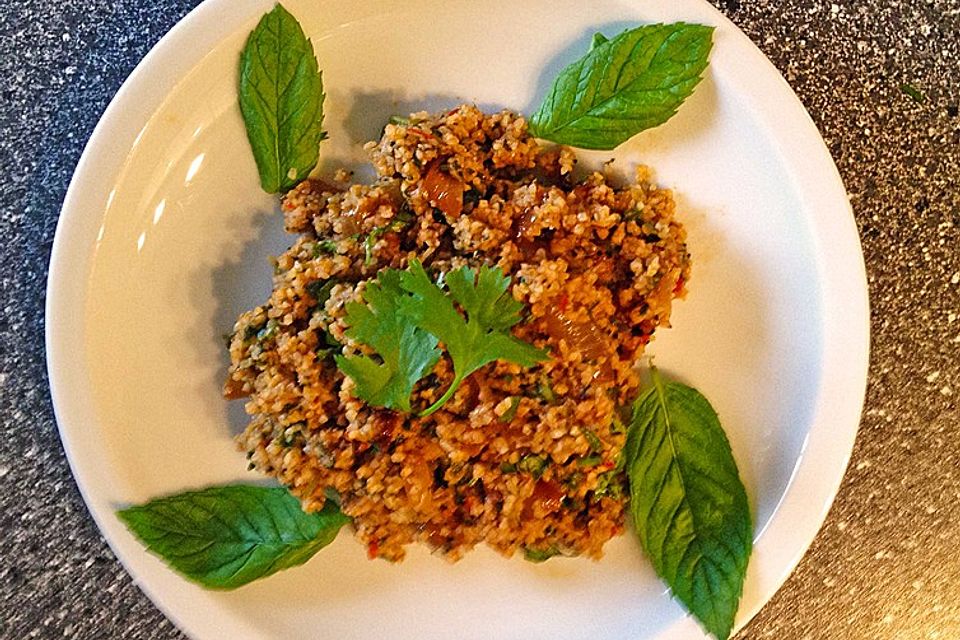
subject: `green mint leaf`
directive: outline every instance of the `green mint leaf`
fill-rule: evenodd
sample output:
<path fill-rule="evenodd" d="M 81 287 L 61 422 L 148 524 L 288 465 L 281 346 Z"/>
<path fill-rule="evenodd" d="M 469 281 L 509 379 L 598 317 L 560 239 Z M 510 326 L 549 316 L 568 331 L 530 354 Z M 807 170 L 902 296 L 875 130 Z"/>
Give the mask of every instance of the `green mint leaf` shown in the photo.
<path fill-rule="evenodd" d="M 441 398 L 422 413 L 427 416 L 441 407 L 454 393 L 464 379 L 479 368 L 498 359 L 504 360 L 528 367 L 548 359 L 545 352 L 512 336 L 509 329 L 519 322 L 522 304 L 513 299 L 508 291 L 510 280 L 499 268 L 480 267 L 479 273 L 467 267 L 462 267 L 447 274 L 445 280 L 450 296 L 446 295 L 429 277 L 418 261 L 412 261 L 408 269 L 400 274 L 401 288 L 414 295 L 401 301 L 402 311 L 420 327 L 438 338 L 444 345 L 454 365 L 454 380 Z M 455 307 L 454 302 L 458 303 L 466 314 L 466 320 Z"/>
<path fill-rule="evenodd" d="M 683 23 L 640 26 L 607 40 L 600 34 L 594 36 L 590 52 L 560 72 L 545 100 L 530 118 L 530 133 L 536 137 L 581 148 L 610 150 L 643 130 L 657 126 L 669 119 L 698 84 L 707 65 L 712 43 L 713 27 Z"/>
<path fill-rule="evenodd" d="M 602 44 L 609 41 L 609 39 L 601 33 L 597 32 L 592 38 L 591 43 L 591 50 L 592 50 Z"/>
<path fill-rule="evenodd" d="M 355 384 L 355 394 L 369 404 L 407 412 L 411 411 L 410 398 L 414 385 L 434 368 L 441 354 L 437 346 L 437 338 L 415 324 L 401 307 L 401 302 L 410 296 L 400 288 L 401 274 L 398 270 L 388 269 L 381 272 L 376 280 L 368 283 L 363 292 L 364 305 L 353 301 L 346 306 L 347 336 L 374 349 L 381 362 L 369 356 L 336 356 L 335 360 L 342 372 L 352 378 Z"/>
<path fill-rule="evenodd" d="M 653 386 L 635 402 L 626 448 L 631 500 L 630 509 L 637 534 L 656 571 L 668 584 L 677 598 L 701 623 L 707 631 L 719 639 L 729 638 L 742 593 L 744 578 L 752 545 L 752 524 L 747 497 L 729 444 L 716 415 L 706 398 L 694 389 L 675 382 L 664 382 L 656 369 L 651 367 Z"/>
<path fill-rule="evenodd" d="M 239 103 L 260 176 L 262 188 L 269 193 L 285 192 L 307 177 L 318 161 L 318 145 L 324 136 L 322 129 L 324 95 L 321 77 L 311 42 L 306 38 L 296 19 L 278 3 L 274 9 L 265 15 L 249 36 L 240 58 Z"/>
<path fill-rule="evenodd" d="M 351 521 L 330 500 L 319 513 L 308 514 L 302 511 L 299 501 L 284 488 L 268 488 L 246 485 L 230 485 L 188 492 L 158 499 L 118 511 L 118 516 L 132 533 L 153 553 L 187 578 L 205 587 L 217 589 L 232 589 L 281 570 L 302 564 L 334 539 L 342 526 Z"/>

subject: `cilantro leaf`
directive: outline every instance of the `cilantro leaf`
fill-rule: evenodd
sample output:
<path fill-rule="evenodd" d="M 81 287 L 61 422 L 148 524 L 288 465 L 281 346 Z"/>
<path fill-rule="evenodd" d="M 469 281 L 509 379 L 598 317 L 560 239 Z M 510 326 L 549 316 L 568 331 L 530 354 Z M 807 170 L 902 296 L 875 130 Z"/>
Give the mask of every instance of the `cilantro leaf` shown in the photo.
<path fill-rule="evenodd" d="M 335 356 L 336 362 L 341 371 L 355 381 L 355 394 L 369 404 L 407 412 L 411 412 L 410 397 L 414 385 L 432 370 L 442 353 L 437 347 L 437 338 L 414 324 L 401 308 L 403 300 L 411 297 L 400 288 L 400 271 L 389 269 L 381 272 L 377 279 L 368 283 L 362 295 L 365 304 L 354 302 L 347 304 L 345 320 L 349 327 L 344 335 L 374 349 L 380 361 L 369 356 Z"/>
<path fill-rule="evenodd" d="M 508 290 L 510 279 L 498 268 L 481 267 L 479 273 L 465 266 L 447 274 L 445 280 L 450 296 L 444 294 L 441 288 L 432 282 L 419 261 L 412 261 L 408 269 L 400 274 L 400 286 L 413 296 L 400 299 L 401 312 L 412 319 L 416 325 L 437 337 L 446 347 L 454 366 L 454 379 L 444 395 L 421 414 L 425 416 L 435 412 L 451 397 L 464 379 L 482 366 L 499 359 L 527 366 L 546 360 L 546 353 L 512 336 L 508 330 L 520 321 L 521 303 L 513 299 Z M 466 314 L 466 320 L 454 306 L 454 301 L 462 307 Z"/>

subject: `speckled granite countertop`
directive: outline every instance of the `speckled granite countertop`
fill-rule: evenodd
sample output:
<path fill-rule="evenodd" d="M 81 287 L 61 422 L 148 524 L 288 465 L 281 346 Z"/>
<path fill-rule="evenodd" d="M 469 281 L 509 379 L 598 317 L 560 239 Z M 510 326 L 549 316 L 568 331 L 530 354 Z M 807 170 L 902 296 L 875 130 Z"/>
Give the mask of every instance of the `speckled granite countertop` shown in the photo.
<path fill-rule="evenodd" d="M 853 458 L 837 500 L 818 538 L 786 585 L 738 637 L 792 639 L 960 639 L 960 231 L 960 0 L 869 0 L 833 3 L 816 0 L 714 0 L 769 56 L 798 93 L 821 130 L 847 184 L 864 245 L 872 305 L 873 352 L 866 406 Z M 132 583 L 95 529 L 69 472 L 53 418 L 44 364 L 43 307 L 47 262 L 61 202 L 84 143 L 120 83 L 155 42 L 196 3 L 192 0 L 21 0 L 0 7 L 0 169 L 0 303 L 0 408 L 3 436 L 0 440 L 0 533 L 0 638 L 182 638 Z M 913 87 L 923 95 L 911 97 L 902 85 Z"/>

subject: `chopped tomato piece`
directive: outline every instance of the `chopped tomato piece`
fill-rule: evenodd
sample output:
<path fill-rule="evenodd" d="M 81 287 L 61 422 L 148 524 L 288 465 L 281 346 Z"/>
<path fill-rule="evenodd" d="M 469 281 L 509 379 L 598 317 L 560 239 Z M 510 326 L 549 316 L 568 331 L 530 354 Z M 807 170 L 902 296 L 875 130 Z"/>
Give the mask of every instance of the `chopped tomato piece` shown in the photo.
<path fill-rule="evenodd" d="M 432 206 L 439 208 L 448 219 L 454 219 L 460 216 L 463 206 L 463 195 L 465 188 L 462 182 L 458 179 L 441 170 L 438 162 L 434 162 L 429 167 L 423 181 L 423 189 Z"/>
<path fill-rule="evenodd" d="M 556 482 L 541 479 L 537 481 L 532 497 L 541 510 L 546 513 L 551 513 L 560 509 L 562 505 L 562 500 L 565 494 L 560 486 Z"/>
<path fill-rule="evenodd" d="M 593 324 L 575 322 L 565 315 L 562 300 L 557 305 L 548 309 L 544 317 L 546 322 L 546 330 L 549 335 L 556 340 L 564 340 L 572 348 L 580 351 L 584 358 L 596 360 L 606 355 L 603 337 Z"/>

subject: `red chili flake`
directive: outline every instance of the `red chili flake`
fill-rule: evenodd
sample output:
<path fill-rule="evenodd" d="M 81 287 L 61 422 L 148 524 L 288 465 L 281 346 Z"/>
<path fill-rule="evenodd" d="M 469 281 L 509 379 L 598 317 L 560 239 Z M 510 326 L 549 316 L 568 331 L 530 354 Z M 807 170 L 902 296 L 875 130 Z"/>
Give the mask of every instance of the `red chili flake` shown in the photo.
<path fill-rule="evenodd" d="M 570 301 L 569 296 L 564 292 L 560 297 L 557 305 L 560 311 L 563 312 L 567 311 Z"/>
<path fill-rule="evenodd" d="M 372 540 L 368 545 L 367 556 L 368 554 L 368 559 L 373 560 L 378 556 L 379 548 L 379 544 L 378 540 Z"/>
<path fill-rule="evenodd" d="M 684 285 L 684 280 L 683 276 L 680 276 L 673 290 L 674 295 L 675 294 L 679 294 L 682 290 Z"/>
<path fill-rule="evenodd" d="M 600 469 L 604 470 L 608 470 L 613 468 L 616 466 L 615 462 L 607 460 L 608 461 L 604 461 L 599 465 L 598 465 Z"/>
<path fill-rule="evenodd" d="M 458 112 L 460 108 L 461 107 L 456 107 L 447 112 L 446 116 L 450 116 Z"/>

